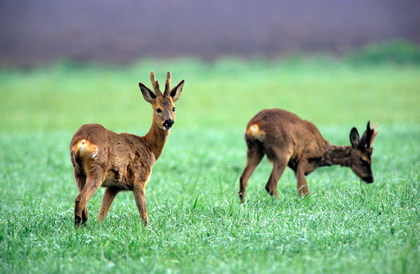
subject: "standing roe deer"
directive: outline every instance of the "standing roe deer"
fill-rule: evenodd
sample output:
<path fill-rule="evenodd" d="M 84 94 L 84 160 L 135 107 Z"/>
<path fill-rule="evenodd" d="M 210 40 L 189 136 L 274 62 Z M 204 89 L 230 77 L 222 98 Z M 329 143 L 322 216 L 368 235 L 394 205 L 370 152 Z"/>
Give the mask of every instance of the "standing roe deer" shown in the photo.
<path fill-rule="evenodd" d="M 111 204 L 118 192 L 123 191 L 133 191 L 135 201 L 144 225 L 148 224 L 148 217 L 146 209 L 145 188 L 151 174 L 153 165 L 161 154 L 167 138 L 176 116 L 174 103 L 180 98 L 184 83 L 184 79 L 171 90 L 171 73 L 168 71 L 164 93 L 160 92 L 158 81 L 155 80 L 153 71 L 150 76 L 154 92 L 139 82 L 139 86 L 145 100 L 151 104 L 154 111 L 152 124 L 148 133 L 142 137 L 126 133 L 118 134 L 106 129 L 100 124 L 86 124 L 80 127 L 73 137 L 70 144 L 70 151 L 71 161 L 74 168 L 74 176 L 80 193 L 75 200 L 75 226 L 79 227 L 80 223 L 85 224 L 88 218 L 87 202 L 101 186 L 106 188 L 98 218 L 101 222 L 109 212 Z"/>
<path fill-rule="evenodd" d="M 245 138 L 248 149 L 246 166 L 240 178 L 240 185 L 239 196 L 242 204 L 245 200 L 245 191 L 249 178 L 265 154 L 273 164 L 273 168 L 265 188 L 270 195 L 277 197 L 277 184 L 287 165 L 294 171 L 297 181 L 297 187 L 299 194 L 310 194 L 306 181 L 304 177 L 319 167 L 335 165 L 350 167 L 355 174 L 367 183 L 371 183 L 374 181 L 371 169 L 372 141 L 378 132 L 373 130 L 377 125 L 370 129 L 370 122 L 367 123 L 367 128 L 360 140 L 357 128 L 352 128 L 350 135 L 351 146 L 340 146 L 332 145 L 322 137 L 315 125 L 308 121 L 302 119 L 296 115 L 285 110 L 277 109 L 264 109 L 251 119 L 246 128 Z"/>

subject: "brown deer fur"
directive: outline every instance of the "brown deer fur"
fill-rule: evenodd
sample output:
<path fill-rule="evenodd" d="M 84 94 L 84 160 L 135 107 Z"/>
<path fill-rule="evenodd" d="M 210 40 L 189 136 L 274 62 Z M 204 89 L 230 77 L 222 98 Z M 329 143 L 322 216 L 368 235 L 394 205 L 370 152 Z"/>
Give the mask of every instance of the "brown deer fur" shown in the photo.
<path fill-rule="evenodd" d="M 74 168 L 74 175 L 79 192 L 75 202 L 75 224 L 78 228 L 80 223 L 85 224 L 88 218 L 87 202 L 101 186 L 106 188 L 98 218 L 102 221 L 108 213 L 113 200 L 120 191 L 132 191 L 140 215 L 144 224 L 147 225 L 148 219 L 146 208 L 145 188 L 151 174 L 153 166 L 161 154 L 167 138 L 176 116 L 174 102 L 178 100 L 181 95 L 184 81 L 182 81 L 170 91 L 171 75 L 168 71 L 164 94 L 159 89 L 159 84 L 154 78 L 154 73 L 150 72 L 150 76 L 154 92 L 139 82 L 139 86 L 145 100 L 151 104 L 154 112 L 152 124 L 148 133 L 143 137 L 125 133 L 118 134 L 106 129 L 100 124 L 84 124 L 74 135 L 70 143 L 70 151 L 71 161 Z"/>
<path fill-rule="evenodd" d="M 265 109 L 252 118 L 248 124 L 245 133 L 245 138 L 248 149 L 246 166 L 240 178 L 239 196 L 242 204 L 245 200 L 245 191 L 249 178 L 265 154 L 273 164 L 273 168 L 265 188 L 270 195 L 277 197 L 277 184 L 287 165 L 294 171 L 297 181 L 297 189 L 300 194 L 310 194 L 305 177 L 317 168 L 324 166 L 339 165 L 351 168 L 355 174 L 367 183 L 372 183 L 374 179 L 371 170 L 372 141 L 377 133 L 371 127 L 368 121 L 367 128 L 361 139 L 356 128 L 351 129 L 350 138 L 351 146 L 340 146 L 332 145 L 322 137 L 315 125 L 308 121 L 303 120 L 296 115 L 285 110 L 277 109 Z"/>

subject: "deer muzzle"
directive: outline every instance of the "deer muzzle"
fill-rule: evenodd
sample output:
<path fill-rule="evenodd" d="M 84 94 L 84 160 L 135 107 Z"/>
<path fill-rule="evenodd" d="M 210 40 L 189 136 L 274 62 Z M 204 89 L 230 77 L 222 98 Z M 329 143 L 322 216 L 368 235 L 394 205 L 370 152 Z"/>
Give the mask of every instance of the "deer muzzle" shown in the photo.
<path fill-rule="evenodd" d="M 167 119 L 163 124 L 163 129 L 166 130 L 170 130 L 174 124 L 174 120 L 170 119 Z"/>
<path fill-rule="evenodd" d="M 373 176 L 368 176 L 364 177 L 361 179 L 367 183 L 373 183 L 374 181 L 374 180 Z"/>

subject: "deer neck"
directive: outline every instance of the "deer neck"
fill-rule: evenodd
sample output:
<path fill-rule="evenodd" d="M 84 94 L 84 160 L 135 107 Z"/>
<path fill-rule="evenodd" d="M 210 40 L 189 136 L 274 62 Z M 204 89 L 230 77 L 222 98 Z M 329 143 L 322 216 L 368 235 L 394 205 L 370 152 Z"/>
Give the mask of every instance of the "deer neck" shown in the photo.
<path fill-rule="evenodd" d="M 166 142 L 167 136 L 168 136 L 170 131 L 166 131 L 159 127 L 158 127 L 154 122 L 149 131 L 143 138 L 146 143 L 154 155 L 156 160 L 158 159 L 162 152 Z"/>
<path fill-rule="evenodd" d="M 322 162 L 321 166 L 329 166 L 334 165 L 349 166 L 350 164 L 351 147 L 349 146 L 341 146 L 333 145 L 329 144 L 326 149 L 322 158 Z"/>

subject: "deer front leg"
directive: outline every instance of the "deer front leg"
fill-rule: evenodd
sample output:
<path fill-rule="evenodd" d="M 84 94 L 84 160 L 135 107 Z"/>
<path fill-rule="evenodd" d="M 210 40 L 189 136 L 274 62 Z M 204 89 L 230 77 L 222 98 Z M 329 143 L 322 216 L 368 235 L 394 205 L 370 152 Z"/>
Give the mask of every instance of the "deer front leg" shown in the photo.
<path fill-rule="evenodd" d="M 145 183 L 143 183 L 139 185 L 134 187 L 133 192 L 137 208 L 144 225 L 147 226 L 148 222 L 148 216 L 146 206 L 145 187 Z"/>
<path fill-rule="evenodd" d="M 263 157 L 262 149 L 256 145 L 254 146 L 249 148 L 247 154 L 247 161 L 246 166 L 241 176 L 240 177 L 240 186 L 238 194 L 240 199 L 241 203 L 245 203 L 245 192 L 248 182 L 248 180 L 260 162 Z"/>
<path fill-rule="evenodd" d="M 299 194 L 304 195 L 309 195 L 310 193 L 309 188 L 308 188 L 305 176 L 305 171 L 307 166 L 306 162 L 299 162 L 296 169 L 295 174 L 297 181 L 297 189 Z"/>
<path fill-rule="evenodd" d="M 115 197 L 118 193 L 120 191 L 118 188 L 112 187 L 108 187 L 105 191 L 102 201 L 102 203 L 101 208 L 99 213 L 98 218 L 99 221 L 103 221 L 109 212 L 110 208 L 111 205 Z"/>
<path fill-rule="evenodd" d="M 268 193 L 272 196 L 278 198 L 277 189 L 277 184 L 287 165 L 288 159 L 286 158 L 278 158 L 273 161 L 273 168 L 270 176 L 265 188 Z"/>

